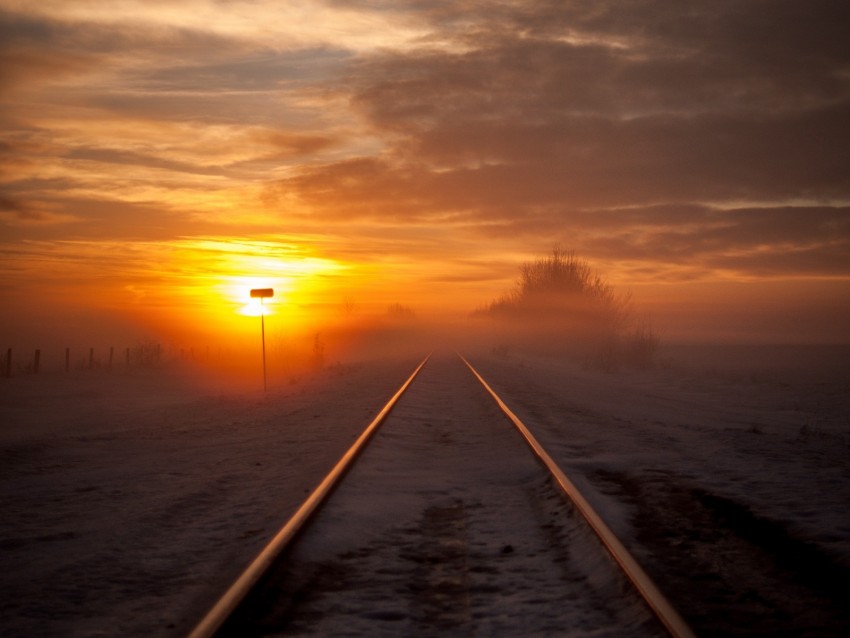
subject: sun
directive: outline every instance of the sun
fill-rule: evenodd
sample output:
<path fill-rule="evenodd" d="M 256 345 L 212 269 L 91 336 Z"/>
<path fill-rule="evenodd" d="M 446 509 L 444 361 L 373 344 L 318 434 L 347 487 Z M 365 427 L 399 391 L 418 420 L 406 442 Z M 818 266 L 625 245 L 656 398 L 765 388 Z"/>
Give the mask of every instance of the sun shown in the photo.
<path fill-rule="evenodd" d="M 163 304 L 172 318 L 173 330 L 196 334 L 215 334 L 224 339 L 241 339 L 253 329 L 253 323 L 245 319 L 273 315 L 278 318 L 274 325 L 290 334 L 304 327 L 314 328 L 324 318 L 336 297 L 349 287 L 356 270 L 355 266 L 323 254 L 311 242 L 299 237 L 285 236 L 268 236 L 261 238 L 234 237 L 185 237 L 170 244 L 168 289 L 171 296 Z M 273 289 L 273 296 L 261 299 L 251 297 L 251 289 Z"/>
<path fill-rule="evenodd" d="M 263 278 L 234 276 L 228 277 L 223 287 L 223 295 L 236 306 L 236 311 L 239 315 L 254 317 L 265 315 L 275 314 L 278 305 L 284 302 L 294 286 L 291 278 L 279 277 L 273 278 L 269 277 Z M 269 289 L 273 291 L 272 296 L 261 298 L 251 296 L 251 290 Z"/>

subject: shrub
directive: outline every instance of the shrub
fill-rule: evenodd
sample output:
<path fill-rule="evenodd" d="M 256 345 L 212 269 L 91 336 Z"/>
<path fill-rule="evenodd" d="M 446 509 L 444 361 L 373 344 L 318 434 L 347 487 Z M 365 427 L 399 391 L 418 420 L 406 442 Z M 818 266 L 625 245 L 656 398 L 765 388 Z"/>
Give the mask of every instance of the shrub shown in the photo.
<path fill-rule="evenodd" d="M 514 289 L 474 312 L 473 316 L 491 318 L 508 327 L 513 341 L 548 351 L 580 355 L 603 369 L 612 370 L 621 362 L 642 366 L 650 365 L 660 342 L 650 326 L 635 325 L 629 296 L 617 294 L 613 287 L 594 271 L 589 264 L 572 253 L 557 247 L 550 254 L 522 264 Z"/>
<path fill-rule="evenodd" d="M 624 357 L 627 362 L 638 367 L 650 367 L 654 362 L 655 356 L 660 346 L 660 338 L 653 330 L 651 324 L 647 323 L 636 326 L 627 334 L 623 344 Z"/>
<path fill-rule="evenodd" d="M 395 303 L 388 306 L 386 315 L 395 320 L 408 320 L 414 318 L 415 314 L 414 310 L 410 307 L 399 303 Z"/>

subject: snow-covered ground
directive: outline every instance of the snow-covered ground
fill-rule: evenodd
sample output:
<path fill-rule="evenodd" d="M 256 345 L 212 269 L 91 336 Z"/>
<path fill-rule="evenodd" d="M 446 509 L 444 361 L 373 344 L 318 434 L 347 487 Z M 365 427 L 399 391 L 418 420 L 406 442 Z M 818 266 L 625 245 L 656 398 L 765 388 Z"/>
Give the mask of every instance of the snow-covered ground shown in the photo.
<path fill-rule="evenodd" d="M 658 370 L 605 373 L 540 357 L 478 357 L 478 368 L 509 405 L 533 431 L 682 612 L 705 635 L 845 635 L 850 628 L 850 597 L 846 584 L 850 578 L 850 350 L 846 347 L 704 347 L 668 348 Z"/>
<path fill-rule="evenodd" d="M 0 545 L 2 552 L 0 635 L 13 636 L 181 635 L 197 620 L 316 484 L 418 363 L 416 355 L 336 366 L 263 391 L 228 392 L 225 388 L 194 384 L 190 370 L 73 371 L 0 379 Z M 669 349 L 655 370 L 606 373 L 545 357 L 468 353 L 472 362 L 540 438 L 679 607 L 712 635 L 721 621 L 741 623 L 744 636 L 754 613 L 765 630 L 811 620 L 788 601 L 799 592 L 770 593 L 778 584 L 813 575 L 795 564 L 761 582 L 749 572 L 760 572 L 757 542 L 746 541 L 746 526 L 767 530 L 782 551 L 801 551 L 816 570 L 839 564 L 838 577 L 850 573 L 850 381 L 848 349 Z M 720 593 L 724 585 L 746 587 L 753 600 L 725 599 Z M 824 617 L 843 594 L 826 589 L 821 599 Z M 713 592 L 711 596 L 693 596 L 696 589 Z"/>
<path fill-rule="evenodd" d="M 232 394 L 213 386 L 196 386 L 184 371 L 172 369 L 59 373 L 0 379 L 0 420 L 3 432 L 0 459 L 0 543 L 2 548 L 0 636 L 182 635 L 200 617 L 295 509 L 394 392 L 418 361 L 413 358 L 333 367 L 278 388 Z"/>
<path fill-rule="evenodd" d="M 730 359 L 725 367 L 714 363 L 687 366 L 671 362 L 668 368 L 650 372 L 639 371 L 599 372 L 540 358 L 478 359 L 481 370 L 526 423 L 533 427 L 566 468 L 579 477 L 604 472 L 632 474 L 653 472 L 682 479 L 749 505 L 766 516 L 791 523 L 800 532 L 850 560 L 850 382 L 850 349 L 846 349 L 846 369 L 835 364 L 825 376 L 826 362 L 799 361 L 800 368 L 791 369 L 792 360 L 771 369 L 755 358 L 748 364 Z"/>

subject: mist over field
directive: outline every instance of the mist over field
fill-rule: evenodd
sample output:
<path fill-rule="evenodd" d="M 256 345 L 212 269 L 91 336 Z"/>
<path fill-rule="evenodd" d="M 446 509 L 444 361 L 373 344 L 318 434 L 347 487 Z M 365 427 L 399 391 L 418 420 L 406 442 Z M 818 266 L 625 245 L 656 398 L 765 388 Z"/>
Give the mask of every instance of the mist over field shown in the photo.
<path fill-rule="evenodd" d="M 396 440 L 410 440 L 418 460 L 385 459 L 378 474 L 382 486 L 391 465 L 395 495 L 369 493 L 348 506 L 347 525 L 324 530 L 345 547 L 348 524 L 375 533 L 377 520 L 393 534 L 415 529 L 421 495 L 458 493 L 453 506 L 477 493 L 469 467 L 501 477 L 504 470 L 480 444 L 509 424 L 502 419 L 455 413 L 458 399 L 449 397 L 470 375 L 454 353 L 469 357 L 541 438 L 624 542 L 640 555 L 691 624 L 709 634 L 743 626 L 774 634 L 779 627 L 840 633 L 850 626 L 842 583 L 850 568 L 850 538 L 839 519 L 846 500 L 850 356 L 848 345 L 667 340 L 637 309 L 639 300 L 615 287 L 585 260 L 558 247 L 519 264 L 512 285 L 466 314 L 428 313 L 399 302 L 365 309 L 350 298 L 298 325 L 273 305 L 241 318 L 241 327 L 201 325 L 168 341 L 148 337 L 117 347 L 133 330 L 76 331 L 70 321 L 51 343 L 87 340 L 100 346 L 16 348 L 11 361 L 4 357 L 0 385 L 0 511 L 0 542 L 8 551 L 0 592 L 8 611 L 0 625 L 3 635 L 101 633 L 118 628 L 123 636 L 184 636 L 305 499 L 411 370 L 428 355 L 429 374 L 444 390 L 410 412 L 458 432 L 443 434 L 448 449 L 423 449 L 427 426 L 392 431 Z M 372 589 L 381 590 L 383 574 L 405 571 L 372 549 L 360 552 L 371 560 L 357 587 L 334 586 L 357 611 L 354 616 L 312 615 L 330 627 L 339 622 L 377 629 Z M 467 594 L 479 610 L 475 626 L 492 622 L 511 634 L 529 627 L 522 603 L 502 601 L 490 586 L 488 596 Z M 753 525 L 781 539 L 780 554 L 806 552 L 806 566 L 776 573 L 748 538 Z M 521 545 L 529 531 L 490 513 L 488 521 Z M 432 460 L 451 457 L 464 469 L 460 484 Z M 757 602 L 735 603 L 738 588 L 758 592 Z M 605 618 L 617 632 L 643 619 Z M 521 574 L 535 574 L 536 558 L 522 558 Z M 608 577 L 600 564 L 585 577 L 596 583 Z M 583 622 L 565 612 L 558 631 Z M 819 582 L 813 591 L 797 591 L 798 580 Z M 718 586 L 692 580 L 693 572 L 706 573 Z M 482 396 L 464 396 L 464 405 L 481 407 Z M 414 597 L 396 604 L 414 610 L 423 603 Z M 479 440 L 478 452 L 455 439 Z M 606 606 L 587 604 L 604 619 Z M 822 610 L 815 619 L 803 613 L 814 606 Z"/>

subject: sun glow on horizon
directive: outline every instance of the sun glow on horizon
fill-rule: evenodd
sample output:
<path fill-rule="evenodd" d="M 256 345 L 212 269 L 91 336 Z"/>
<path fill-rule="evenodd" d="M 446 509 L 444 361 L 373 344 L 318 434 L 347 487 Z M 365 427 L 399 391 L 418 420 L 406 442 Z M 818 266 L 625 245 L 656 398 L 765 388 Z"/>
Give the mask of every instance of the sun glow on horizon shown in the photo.
<path fill-rule="evenodd" d="M 303 243 L 296 237 L 267 236 L 261 239 L 248 239 L 237 237 L 185 237 L 170 243 L 167 263 L 159 265 L 167 275 L 160 283 L 164 313 L 172 318 L 175 327 L 233 336 L 247 331 L 246 318 L 273 315 L 281 316 L 289 327 L 308 325 L 315 320 L 313 308 L 335 294 L 333 288 L 350 275 L 351 265 L 315 253 L 309 244 Z M 250 290 L 256 288 L 272 288 L 275 296 L 261 300 L 250 296 Z"/>
<path fill-rule="evenodd" d="M 333 274 L 338 274 L 348 267 L 331 259 L 309 255 L 302 247 L 270 241 L 223 241 L 205 239 L 191 242 L 190 247 L 206 255 L 212 252 L 216 259 L 213 289 L 214 296 L 231 311 L 244 316 L 255 316 L 273 314 L 286 303 L 302 303 L 321 292 L 322 280 Z M 261 300 L 250 296 L 250 291 L 257 288 L 272 288 L 275 296 Z"/>

